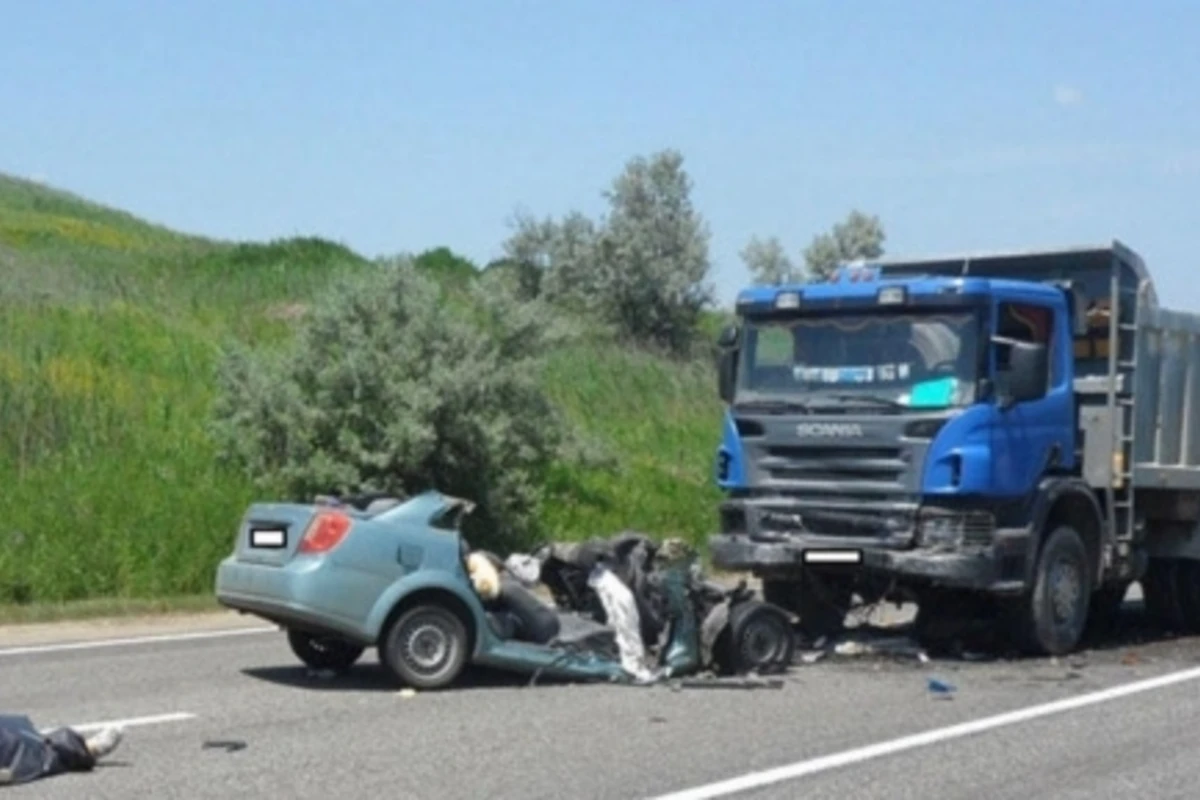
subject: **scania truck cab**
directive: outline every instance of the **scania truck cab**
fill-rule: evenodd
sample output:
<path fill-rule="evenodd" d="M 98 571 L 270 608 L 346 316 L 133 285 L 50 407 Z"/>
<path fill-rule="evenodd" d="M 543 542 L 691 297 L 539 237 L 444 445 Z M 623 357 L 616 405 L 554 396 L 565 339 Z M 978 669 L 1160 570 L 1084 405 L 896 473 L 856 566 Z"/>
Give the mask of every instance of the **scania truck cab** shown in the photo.
<path fill-rule="evenodd" d="M 1118 241 L 1106 246 L 888 261 L 846 266 L 830 282 L 751 287 L 737 297 L 737 322 L 721 332 L 718 388 L 726 406 L 714 477 L 725 495 L 710 548 L 715 567 L 758 575 L 767 599 L 797 613 L 802 630 L 812 638 L 839 631 L 853 595 L 869 603 L 884 598 L 918 602 L 917 634 L 932 639 L 956 613 L 975 608 L 1029 650 L 1059 654 L 1075 649 L 1090 625 L 1103 629 L 1133 581 L 1141 580 L 1150 610 L 1173 628 L 1200 628 L 1200 424 L 1191 423 L 1190 407 L 1200 400 L 1200 316 L 1161 310 L 1141 258 Z"/>

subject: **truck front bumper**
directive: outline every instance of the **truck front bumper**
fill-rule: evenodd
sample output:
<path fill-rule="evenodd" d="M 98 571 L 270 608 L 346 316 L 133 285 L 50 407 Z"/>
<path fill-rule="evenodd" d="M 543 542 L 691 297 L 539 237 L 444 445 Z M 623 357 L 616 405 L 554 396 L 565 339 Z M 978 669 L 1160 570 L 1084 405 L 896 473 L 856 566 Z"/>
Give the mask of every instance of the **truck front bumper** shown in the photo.
<path fill-rule="evenodd" d="M 761 541 L 741 533 L 720 534 L 710 537 L 709 546 L 714 566 L 731 571 L 748 571 L 759 575 L 787 573 L 822 563 L 837 564 L 839 569 L 860 569 L 921 583 L 999 594 L 1014 594 L 1025 590 L 1027 579 L 1028 550 L 1031 539 L 1029 529 L 997 529 L 993 542 L 985 546 L 964 546 L 956 549 L 926 548 L 896 549 L 851 538 L 792 535 L 783 540 Z M 820 558 L 835 551 L 837 555 L 859 553 L 856 560 Z"/>

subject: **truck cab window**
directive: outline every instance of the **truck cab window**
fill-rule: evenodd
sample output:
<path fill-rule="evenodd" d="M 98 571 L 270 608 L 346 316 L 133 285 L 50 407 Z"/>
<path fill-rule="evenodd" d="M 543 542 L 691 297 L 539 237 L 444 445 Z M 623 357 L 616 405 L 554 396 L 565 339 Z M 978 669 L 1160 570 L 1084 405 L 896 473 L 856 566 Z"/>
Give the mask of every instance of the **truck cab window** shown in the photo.
<path fill-rule="evenodd" d="M 1054 355 L 1055 342 L 1054 331 L 1054 311 L 1048 307 L 1026 303 L 1007 302 L 998 304 L 998 315 L 996 330 L 998 336 L 1025 342 L 1045 344 L 1047 348 L 1050 362 L 1050 386 L 1055 386 L 1059 381 L 1058 359 Z M 1008 369 L 1007 358 L 1007 350 L 999 350 L 997 354 L 996 368 L 998 376 Z"/>

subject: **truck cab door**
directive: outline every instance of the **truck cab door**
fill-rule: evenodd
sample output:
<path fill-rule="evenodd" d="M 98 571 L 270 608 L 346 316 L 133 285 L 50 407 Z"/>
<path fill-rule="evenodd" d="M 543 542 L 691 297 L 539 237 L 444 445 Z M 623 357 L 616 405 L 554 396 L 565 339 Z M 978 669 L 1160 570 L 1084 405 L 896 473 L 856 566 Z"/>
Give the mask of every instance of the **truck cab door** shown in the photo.
<path fill-rule="evenodd" d="M 1045 392 L 1038 397 L 1021 401 L 1005 408 L 1000 406 L 1008 365 L 1004 363 L 1003 348 L 992 346 L 990 356 L 990 369 L 994 387 L 993 400 L 997 405 L 992 432 L 992 484 L 998 497 L 1015 502 L 1028 498 L 1048 468 L 1072 468 L 1074 459 L 1073 394 L 1071 378 L 1072 341 L 1066 310 L 1044 301 L 998 297 L 993 308 L 994 334 L 998 337 L 1046 345 L 1049 373 Z"/>

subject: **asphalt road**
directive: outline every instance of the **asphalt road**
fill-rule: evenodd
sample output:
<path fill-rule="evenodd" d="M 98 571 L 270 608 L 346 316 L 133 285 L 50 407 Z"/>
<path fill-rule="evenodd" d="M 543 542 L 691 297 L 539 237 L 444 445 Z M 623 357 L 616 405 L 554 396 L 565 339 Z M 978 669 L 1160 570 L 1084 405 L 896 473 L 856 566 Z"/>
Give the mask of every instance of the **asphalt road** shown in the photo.
<path fill-rule="evenodd" d="M 1135 641 L 1123 633 L 1107 646 L 1064 661 L 920 661 L 909 656 L 832 657 L 796 667 L 781 689 L 761 689 L 527 685 L 491 674 L 455 691 L 401 696 L 379 670 L 372 652 L 345 678 L 321 681 L 298 666 L 280 632 L 178 639 L 172 633 L 152 642 L 111 645 L 96 639 L 73 649 L 13 648 L 0 634 L 0 710 L 29 714 L 40 727 L 132 719 L 125 741 L 109 764 L 91 774 L 61 776 L 4 791 L 11 798 L 178 798 L 388 796 L 410 798 L 698 798 L 735 796 L 761 798 L 1194 797 L 1200 753 L 1192 735 L 1200 724 L 1200 639 Z M 1169 674 L 1177 684 L 1136 686 L 1137 694 L 1114 696 L 1094 693 Z M 926 687 L 931 675 L 957 687 L 949 699 L 932 695 Z M 214 739 L 245 742 L 236 752 L 203 747 Z M 1047 709 L 1045 704 L 1072 698 L 1081 706 Z M 982 720 L 969 735 L 951 726 Z M 769 771 L 782 767 L 781 781 L 771 783 Z M 1015 719 L 988 719 L 1004 712 L 1020 712 Z M 1126 615 L 1136 631 L 1136 608 Z"/>

